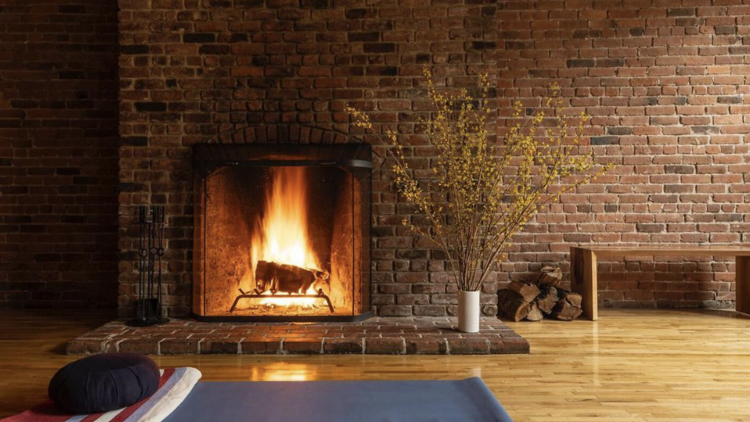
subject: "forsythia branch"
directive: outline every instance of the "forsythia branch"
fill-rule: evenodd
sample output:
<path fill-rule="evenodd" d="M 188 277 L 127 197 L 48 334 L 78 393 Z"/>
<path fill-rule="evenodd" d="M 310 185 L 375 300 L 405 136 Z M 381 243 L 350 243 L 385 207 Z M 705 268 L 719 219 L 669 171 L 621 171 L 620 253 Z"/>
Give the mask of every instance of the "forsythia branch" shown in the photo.
<path fill-rule="evenodd" d="M 430 70 L 424 72 L 428 96 L 435 109 L 430 118 L 418 120 L 437 154 L 431 164 L 431 177 L 418 176 L 410 166 L 405 150 L 406 145 L 398 134 L 387 128 L 383 133 L 377 132 L 368 114 L 348 107 L 354 126 L 376 134 L 388 147 L 388 155 L 393 161 L 392 170 L 397 191 L 425 218 L 418 226 L 412 218 L 404 218 L 403 223 L 415 233 L 430 240 L 449 257 L 450 270 L 460 290 L 478 291 L 498 259 L 505 256 L 513 238 L 544 205 L 559 200 L 562 195 L 592 181 L 609 170 L 611 165 L 597 165 L 592 151 L 582 153 L 583 128 L 590 117 L 581 112 L 572 128 L 568 123 L 558 87 L 553 85 L 542 103 L 543 108 L 526 118 L 521 103 L 515 103 L 512 124 L 499 143 L 492 143 L 487 125 L 493 110 L 487 106 L 491 84 L 485 74 L 481 78 L 479 87 L 480 97 L 475 99 L 465 90 L 450 94 L 441 93 L 435 85 Z M 548 117 L 544 110 L 552 110 Z"/>

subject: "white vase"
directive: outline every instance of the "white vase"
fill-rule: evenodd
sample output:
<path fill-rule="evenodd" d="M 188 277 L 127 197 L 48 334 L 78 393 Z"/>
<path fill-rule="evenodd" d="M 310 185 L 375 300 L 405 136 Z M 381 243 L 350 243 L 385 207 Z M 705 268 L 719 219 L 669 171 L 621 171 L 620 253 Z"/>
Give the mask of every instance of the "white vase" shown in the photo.
<path fill-rule="evenodd" d="M 458 323 L 459 331 L 470 333 L 475 333 L 479 331 L 480 311 L 480 291 L 458 291 Z"/>

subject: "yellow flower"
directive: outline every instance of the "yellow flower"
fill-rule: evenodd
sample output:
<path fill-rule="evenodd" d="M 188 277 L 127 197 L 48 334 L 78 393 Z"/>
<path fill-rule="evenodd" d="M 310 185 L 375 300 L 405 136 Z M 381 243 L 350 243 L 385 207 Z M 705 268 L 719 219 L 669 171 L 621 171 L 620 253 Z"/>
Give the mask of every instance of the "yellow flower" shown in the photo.
<path fill-rule="evenodd" d="M 496 263 L 505 258 L 513 236 L 523 230 L 524 226 L 543 206 L 559 199 L 561 195 L 591 181 L 611 168 L 611 164 L 597 166 L 593 152 L 580 154 L 584 127 L 590 117 L 581 112 L 574 126 L 568 124 L 559 86 L 551 84 L 548 95 L 540 103 L 552 113 L 538 110 L 528 116 L 522 103 L 515 100 L 505 136 L 497 143 L 491 142 L 487 122 L 493 110 L 487 105 L 491 82 L 487 74 L 479 75 L 479 88 L 470 90 L 481 94 L 477 99 L 465 89 L 450 93 L 439 92 L 429 70 L 425 68 L 427 95 L 435 108 L 429 117 L 418 119 L 419 128 L 436 152 L 427 172 L 411 168 L 410 163 L 414 158 L 405 138 L 389 128 L 384 129 L 381 141 L 388 146 L 388 157 L 393 163 L 394 184 L 400 195 L 415 206 L 416 215 L 403 216 L 402 222 L 415 233 L 429 239 L 446 253 L 454 279 L 462 290 L 478 290 Z M 354 126 L 375 133 L 369 115 L 347 106 Z"/>

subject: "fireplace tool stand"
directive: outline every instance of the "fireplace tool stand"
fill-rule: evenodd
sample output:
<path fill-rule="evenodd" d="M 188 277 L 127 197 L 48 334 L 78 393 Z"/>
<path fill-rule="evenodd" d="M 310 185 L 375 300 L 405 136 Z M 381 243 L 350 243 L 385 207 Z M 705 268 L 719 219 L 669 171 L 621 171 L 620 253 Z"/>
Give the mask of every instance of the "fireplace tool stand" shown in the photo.
<path fill-rule="evenodd" d="M 166 323 L 168 319 L 163 316 L 162 303 L 162 258 L 165 252 L 164 243 L 165 211 L 164 206 L 139 206 L 139 246 L 138 250 L 139 266 L 138 298 L 136 302 L 136 317 L 126 323 L 131 326 L 149 326 Z"/>
<path fill-rule="evenodd" d="M 319 289 L 317 294 L 308 294 L 302 295 L 298 294 L 278 295 L 272 290 L 270 295 L 262 294 L 255 288 L 253 293 L 248 293 L 238 288 L 241 294 L 237 296 L 230 309 L 230 313 L 233 313 L 238 303 L 241 299 L 258 299 L 281 298 L 316 298 L 325 300 L 331 313 L 334 313 L 334 308 L 330 299 L 323 291 L 322 289 Z"/>

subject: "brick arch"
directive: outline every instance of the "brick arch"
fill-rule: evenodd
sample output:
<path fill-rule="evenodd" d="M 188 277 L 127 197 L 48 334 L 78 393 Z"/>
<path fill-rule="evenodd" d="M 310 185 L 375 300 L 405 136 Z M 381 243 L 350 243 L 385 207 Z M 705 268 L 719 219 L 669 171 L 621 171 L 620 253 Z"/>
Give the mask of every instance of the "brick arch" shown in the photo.
<path fill-rule="evenodd" d="M 284 124 L 275 124 L 252 125 L 234 128 L 220 133 L 207 141 L 207 143 L 234 144 L 273 143 L 328 144 L 340 144 L 358 142 L 363 142 L 359 137 L 334 129 L 294 123 Z"/>

